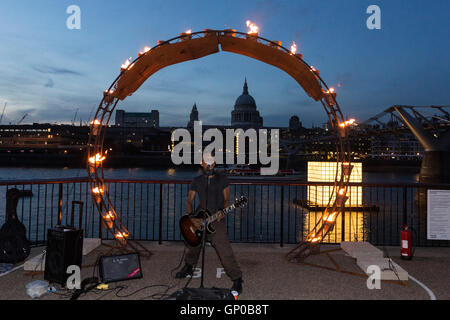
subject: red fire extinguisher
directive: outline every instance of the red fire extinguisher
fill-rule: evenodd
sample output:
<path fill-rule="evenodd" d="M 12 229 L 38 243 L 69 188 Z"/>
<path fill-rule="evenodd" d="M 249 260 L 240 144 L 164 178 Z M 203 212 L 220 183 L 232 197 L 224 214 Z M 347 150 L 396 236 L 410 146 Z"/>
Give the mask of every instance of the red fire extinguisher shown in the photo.
<path fill-rule="evenodd" d="M 412 234 L 407 225 L 404 225 L 402 230 L 401 231 L 401 258 L 405 260 L 411 260 L 413 256 L 412 245 Z"/>

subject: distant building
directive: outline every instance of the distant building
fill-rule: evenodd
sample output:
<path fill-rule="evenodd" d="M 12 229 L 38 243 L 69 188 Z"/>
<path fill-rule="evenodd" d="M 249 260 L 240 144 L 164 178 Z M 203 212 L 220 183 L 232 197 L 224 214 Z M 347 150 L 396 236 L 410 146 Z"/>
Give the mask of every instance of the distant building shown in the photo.
<path fill-rule="evenodd" d="M 413 134 L 408 132 L 409 133 L 399 133 L 390 135 L 372 136 L 370 139 L 370 157 L 378 158 L 391 159 L 402 159 L 421 158 L 423 155 L 424 149 L 423 147 Z"/>
<path fill-rule="evenodd" d="M 89 126 L 74 126 L 65 124 L 61 125 L 32 123 L 24 125 L 0 125 L 0 153 L 23 153 L 58 152 L 78 151 L 82 151 L 86 145 L 89 137 Z"/>
<path fill-rule="evenodd" d="M 294 116 L 291 117 L 289 121 L 289 130 L 294 131 L 300 131 L 298 130 L 302 129 L 302 124 L 299 119 L 299 117 L 294 115 Z"/>
<path fill-rule="evenodd" d="M 322 124 L 322 128 L 326 131 L 327 131 L 331 130 L 332 126 L 331 127 L 331 123 L 332 122 L 328 121 L 327 122 Z"/>
<path fill-rule="evenodd" d="M 242 95 L 238 97 L 235 103 L 234 109 L 231 113 L 231 126 L 235 128 L 259 128 L 263 127 L 263 119 L 260 115 L 257 109 L 256 103 L 253 97 L 249 95 L 247 81 L 245 80 L 243 91 Z"/>
<path fill-rule="evenodd" d="M 123 110 L 116 110 L 116 114 L 115 123 L 116 126 L 127 127 L 146 127 L 159 128 L 159 110 L 153 110 L 149 113 L 127 112 Z"/>
<path fill-rule="evenodd" d="M 193 128 L 194 124 L 194 121 L 199 121 L 199 114 L 197 108 L 196 103 L 195 103 L 190 114 L 190 120 L 188 124 L 187 125 L 188 128 Z"/>

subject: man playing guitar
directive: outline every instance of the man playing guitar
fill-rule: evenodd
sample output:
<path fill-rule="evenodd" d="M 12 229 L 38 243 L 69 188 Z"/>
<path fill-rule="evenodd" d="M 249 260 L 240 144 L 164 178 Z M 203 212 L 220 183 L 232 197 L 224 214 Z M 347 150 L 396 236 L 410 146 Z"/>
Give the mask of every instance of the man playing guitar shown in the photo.
<path fill-rule="evenodd" d="M 190 186 L 186 207 L 189 215 L 193 214 L 192 203 L 195 197 L 197 193 L 200 201 L 200 208 L 204 208 L 213 213 L 229 206 L 230 190 L 228 180 L 225 174 L 214 171 L 215 162 L 214 157 L 210 154 L 204 154 L 202 161 L 203 174 L 195 177 Z M 228 238 L 226 222 L 224 216 L 220 216 L 212 225 L 216 232 L 210 235 L 211 244 L 215 249 L 218 255 L 226 273 L 233 282 L 232 290 L 242 293 L 242 273 L 234 255 L 233 251 Z M 176 278 L 184 278 L 193 274 L 193 266 L 197 263 L 201 250 L 201 246 L 192 247 L 186 243 L 188 249 L 186 254 L 184 267 L 176 274 Z M 191 218 L 195 227 L 200 228 L 203 222 L 202 219 Z"/>

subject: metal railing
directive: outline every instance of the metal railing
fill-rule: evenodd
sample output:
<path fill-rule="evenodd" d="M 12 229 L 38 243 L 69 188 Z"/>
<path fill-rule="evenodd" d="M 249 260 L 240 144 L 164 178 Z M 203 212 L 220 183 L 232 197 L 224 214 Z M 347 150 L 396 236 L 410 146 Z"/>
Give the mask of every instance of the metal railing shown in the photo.
<path fill-rule="evenodd" d="M 249 200 L 248 205 L 227 216 L 228 234 L 231 242 L 246 242 L 292 244 L 303 238 L 320 218 L 322 213 L 320 206 L 313 204 L 322 198 L 327 199 L 327 192 L 332 189 L 332 184 L 288 181 L 268 181 L 256 180 L 230 180 L 231 195 L 232 199 L 244 194 Z M 335 229 L 324 239 L 324 243 L 339 243 L 343 241 L 368 241 L 375 245 L 383 245 L 396 246 L 400 244 L 400 227 L 406 223 L 413 231 L 413 245 L 418 246 L 450 246 L 450 241 L 427 240 L 426 195 L 428 189 L 439 189 L 450 190 L 450 185 L 352 183 L 349 189 L 349 208 L 337 218 Z M 17 215 L 26 227 L 28 239 L 35 245 L 45 244 L 47 237 L 47 229 L 59 224 L 68 225 L 72 223 L 72 210 L 76 222 L 80 221 L 86 237 L 108 239 L 113 239 L 111 235 L 102 230 L 99 215 L 91 198 L 89 183 L 87 178 L 28 181 L 0 181 L 0 203 L 5 209 L 7 189 L 16 188 L 23 191 L 30 190 L 34 196 L 20 199 L 17 206 Z M 178 223 L 179 218 L 184 214 L 190 180 L 171 180 L 107 179 L 105 183 L 111 200 L 118 215 L 134 239 L 156 241 L 182 241 Z M 0 226 L 4 222 L 5 214 L 0 214 Z"/>

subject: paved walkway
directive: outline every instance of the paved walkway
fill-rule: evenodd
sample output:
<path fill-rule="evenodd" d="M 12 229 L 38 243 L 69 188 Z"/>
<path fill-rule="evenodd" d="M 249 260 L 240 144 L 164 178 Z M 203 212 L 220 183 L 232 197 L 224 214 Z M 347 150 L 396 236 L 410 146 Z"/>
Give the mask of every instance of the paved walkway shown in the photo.
<path fill-rule="evenodd" d="M 233 247 L 244 274 L 244 290 L 238 299 L 243 300 L 304 300 L 328 299 L 343 300 L 393 300 L 397 299 L 406 300 L 427 300 L 431 297 L 427 291 L 411 279 L 404 286 L 398 283 L 382 282 L 381 289 L 368 290 L 366 283 L 366 278 L 308 265 L 301 265 L 285 262 L 284 255 L 294 246 L 286 245 L 281 249 L 279 245 L 265 244 L 246 244 L 234 243 Z M 172 293 L 186 285 L 187 279 L 179 280 L 173 278 L 183 256 L 184 246 L 181 242 L 166 242 L 161 245 L 154 242 L 142 242 L 153 254 L 149 259 L 142 258 L 143 278 L 110 284 L 110 287 L 122 287 L 122 289 L 103 291 L 95 290 L 81 296 L 80 299 L 98 300 L 121 299 L 152 299 L 152 295 L 160 293 Z M 450 299 L 450 278 L 447 273 L 450 268 L 450 248 L 417 248 L 415 258 L 411 261 L 399 260 L 399 248 L 386 248 L 390 256 L 412 276 L 421 282 L 435 294 L 438 299 Z M 43 280 L 43 273 L 31 274 L 19 269 L 0 277 L 0 299 L 29 300 L 25 288 L 26 284 L 34 280 Z M 204 287 L 230 288 L 232 283 L 226 275 L 221 273 L 221 265 L 212 247 L 207 245 Z M 83 258 L 82 279 L 93 276 L 93 266 L 97 258 L 110 249 L 102 245 Z M 344 251 L 338 250 L 330 254 L 342 270 L 362 274 L 354 259 L 346 255 Z M 309 257 L 307 262 L 330 268 L 335 268 L 332 262 L 325 254 Z M 42 296 L 41 300 L 62 299 L 69 299 L 69 293 L 56 284 L 57 292 Z M 189 287 L 200 287 L 200 278 L 192 278 Z M 45 247 L 33 248 L 31 256 L 39 254 Z M 340 248 L 337 246 L 323 245 L 322 250 Z"/>

